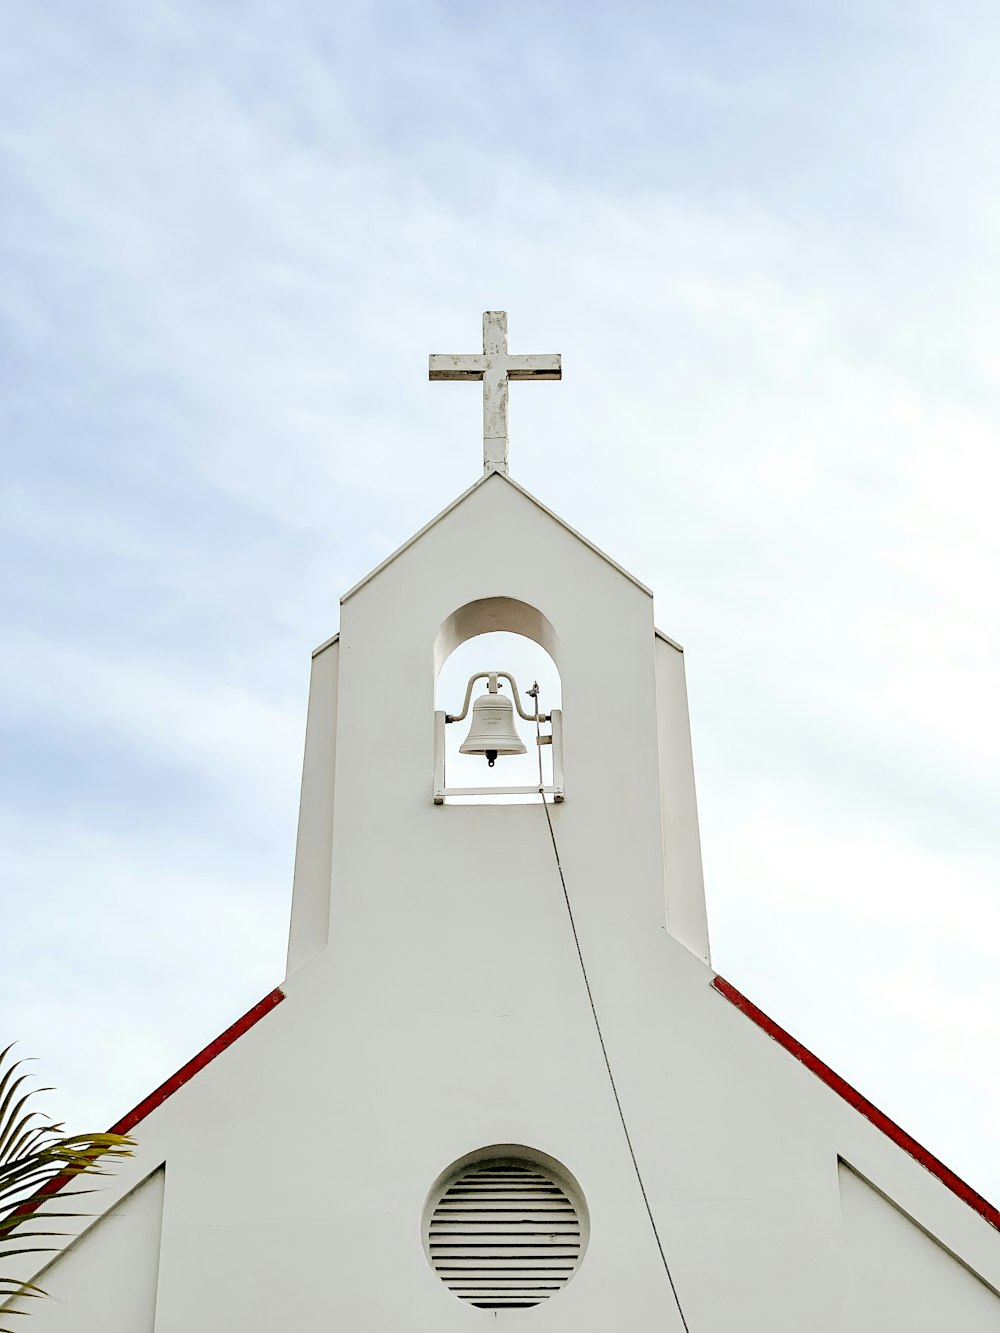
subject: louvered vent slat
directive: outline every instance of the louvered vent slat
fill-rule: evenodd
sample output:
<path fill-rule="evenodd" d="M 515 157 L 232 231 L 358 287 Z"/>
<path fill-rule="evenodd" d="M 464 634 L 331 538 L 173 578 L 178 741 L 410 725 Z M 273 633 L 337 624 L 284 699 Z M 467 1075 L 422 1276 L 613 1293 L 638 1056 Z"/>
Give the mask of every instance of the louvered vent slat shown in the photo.
<path fill-rule="evenodd" d="M 559 1290 L 572 1275 L 581 1254 L 581 1224 L 576 1208 L 559 1183 L 534 1164 L 491 1162 L 470 1166 L 446 1188 L 431 1217 L 428 1236 L 431 1261 L 437 1273 L 456 1296 L 481 1308 L 526 1307 L 537 1304 Z"/>

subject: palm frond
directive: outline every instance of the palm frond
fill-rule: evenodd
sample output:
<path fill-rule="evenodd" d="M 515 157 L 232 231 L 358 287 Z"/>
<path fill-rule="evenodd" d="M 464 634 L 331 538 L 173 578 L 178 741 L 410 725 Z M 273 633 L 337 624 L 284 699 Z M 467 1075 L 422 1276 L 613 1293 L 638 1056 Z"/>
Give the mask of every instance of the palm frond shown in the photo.
<path fill-rule="evenodd" d="M 31 1074 L 24 1070 L 25 1061 L 12 1058 L 12 1044 L 0 1051 L 0 1263 L 26 1255 L 51 1254 L 71 1231 L 53 1229 L 51 1223 L 62 1223 L 87 1215 L 86 1210 L 65 1209 L 67 1201 L 94 1191 L 72 1186 L 81 1175 L 105 1175 L 117 1159 L 131 1155 L 134 1141 L 123 1135 L 104 1133 L 64 1135 L 64 1126 L 31 1107 L 31 1099 L 47 1089 L 30 1087 Z M 39 1298 L 45 1294 L 42 1288 L 21 1278 L 0 1275 L 0 1315 L 9 1317 L 26 1312 L 6 1309 L 12 1298 Z M 7 1327 L 0 1327 L 0 1333 L 15 1333 Z M 51 1203 L 62 1211 L 52 1211 Z"/>

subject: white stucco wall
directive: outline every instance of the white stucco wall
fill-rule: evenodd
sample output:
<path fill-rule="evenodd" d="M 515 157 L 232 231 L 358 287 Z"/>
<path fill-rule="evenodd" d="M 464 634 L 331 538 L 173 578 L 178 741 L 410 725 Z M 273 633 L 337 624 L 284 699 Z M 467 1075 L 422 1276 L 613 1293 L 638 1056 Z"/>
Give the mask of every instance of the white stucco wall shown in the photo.
<path fill-rule="evenodd" d="M 293 892 L 287 955 L 287 971 L 291 973 L 326 947 L 329 931 L 329 900 L 332 859 L 332 832 L 336 754 L 336 732 L 339 668 L 339 636 L 335 636 L 313 653 L 311 667 L 304 756 L 293 882 Z"/>
<path fill-rule="evenodd" d="M 4 1309 L 22 1314 L 26 1333 L 153 1333 L 164 1191 L 164 1169 L 157 1169 L 116 1203 L 108 1212 L 89 1223 L 83 1235 L 46 1267 L 34 1281 L 46 1291 L 46 1299 L 18 1299 Z M 100 1208 L 101 1192 L 79 1197 L 75 1205 L 80 1211 Z M 23 1259 L 14 1263 L 23 1272 Z"/>
<path fill-rule="evenodd" d="M 967 1333 L 995 1333 L 1000 1327 L 1000 1296 L 850 1169 L 841 1166 L 840 1181 L 844 1223 L 847 1326 L 857 1333 L 885 1333 L 886 1329 L 902 1328 L 908 1333 L 938 1333 L 952 1329 Z"/>
<path fill-rule="evenodd" d="M 710 962 L 709 940 L 683 650 L 657 631 L 655 640 L 656 704 L 667 930 L 706 963 Z"/>

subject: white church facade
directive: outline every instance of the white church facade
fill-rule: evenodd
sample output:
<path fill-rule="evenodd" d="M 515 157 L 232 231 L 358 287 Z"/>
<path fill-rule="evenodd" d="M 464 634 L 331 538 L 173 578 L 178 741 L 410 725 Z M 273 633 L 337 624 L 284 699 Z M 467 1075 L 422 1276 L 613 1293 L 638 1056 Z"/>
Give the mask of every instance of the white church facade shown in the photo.
<path fill-rule="evenodd" d="M 90 1217 L 37 1279 L 51 1294 L 23 1322 L 34 1333 L 435 1333 L 482 1328 L 694 1333 L 997 1333 L 1000 1328 L 1000 1214 L 775 1025 L 711 969 L 682 650 L 654 626 L 652 593 L 511 479 L 507 471 L 507 379 L 558 378 L 558 357 L 509 357 L 504 316 L 487 315 L 482 356 L 431 358 L 431 377 L 484 379 L 483 477 L 343 598 L 339 632 L 313 654 L 286 978 L 264 1000 L 115 1127 L 133 1134 L 137 1152 L 103 1182 Z M 501 788 L 512 714 L 505 661 L 481 661 L 483 703 L 454 723 L 434 699 L 440 671 L 456 647 L 497 630 L 526 637 L 553 657 L 562 687 L 558 711 L 515 682 L 544 766 L 532 800 Z M 485 802 L 451 788 L 445 750 L 471 726 L 478 766 L 495 793 Z"/>

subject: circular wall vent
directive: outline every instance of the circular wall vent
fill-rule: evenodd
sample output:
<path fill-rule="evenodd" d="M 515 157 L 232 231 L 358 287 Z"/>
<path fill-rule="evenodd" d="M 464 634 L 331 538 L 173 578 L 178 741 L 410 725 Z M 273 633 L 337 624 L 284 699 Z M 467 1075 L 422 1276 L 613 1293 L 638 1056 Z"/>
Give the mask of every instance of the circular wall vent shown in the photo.
<path fill-rule="evenodd" d="M 580 1212 L 554 1174 L 536 1162 L 511 1157 L 474 1161 L 449 1176 L 431 1211 L 427 1236 L 428 1255 L 436 1272 L 456 1296 L 480 1308 L 521 1308 L 534 1306 L 557 1292 L 569 1280 L 581 1257 L 583 1239 Z"/>

